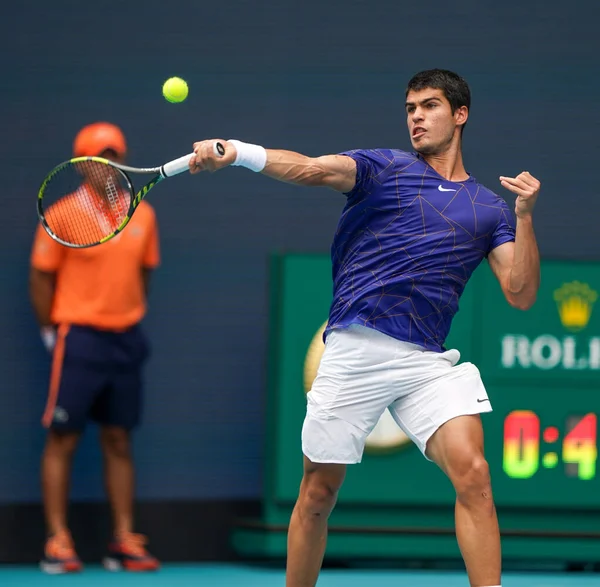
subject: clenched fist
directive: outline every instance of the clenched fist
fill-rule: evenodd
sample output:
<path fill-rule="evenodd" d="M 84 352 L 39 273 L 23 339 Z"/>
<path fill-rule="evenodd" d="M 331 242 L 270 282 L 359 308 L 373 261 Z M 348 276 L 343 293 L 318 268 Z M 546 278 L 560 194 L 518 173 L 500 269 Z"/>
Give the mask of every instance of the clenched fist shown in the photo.
<path fill-rule="evenodd" d="M 500 176 L 500 184 L 504 187 L 517 195 L 515 206 L 515 213 L 518 218 L 522 218 L 531 215 L 541 187 L 541 183 L 527 171 L 524 171 L 515 178 Z"/>

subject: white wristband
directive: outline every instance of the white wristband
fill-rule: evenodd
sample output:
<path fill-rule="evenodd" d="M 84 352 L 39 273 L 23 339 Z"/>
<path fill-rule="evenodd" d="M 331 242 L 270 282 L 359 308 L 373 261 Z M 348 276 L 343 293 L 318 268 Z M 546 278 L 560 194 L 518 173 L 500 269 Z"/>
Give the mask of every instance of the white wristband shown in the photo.
<path fill-rule="evenodd" d="M 57 337 L 55 328 L 51 326 L 45 326 L 41 328 L 40 332 L 43 343 L 48 352 L 52 352 L 55 346 L 56 342 L 56 337 Z"/>
<path fill-rule="evenodd" d="M 250 144 L 239 141 L 239 140 L 232 139 L 228 141 L 236 147 L 237 155 L 235 161 L 230 165 L 235 166 L 241 166 L 249 169 L 255 172 L 260 172 L 265 168 L 267 161 L 267 154 L 265 148 L 259 145 Z"/>

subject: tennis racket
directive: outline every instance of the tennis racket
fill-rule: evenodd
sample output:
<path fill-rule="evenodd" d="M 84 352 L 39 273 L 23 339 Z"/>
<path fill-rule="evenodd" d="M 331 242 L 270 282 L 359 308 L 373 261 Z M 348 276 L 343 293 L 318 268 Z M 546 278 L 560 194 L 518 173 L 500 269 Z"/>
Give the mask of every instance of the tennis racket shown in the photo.
<path fill-rule="evenodd" d="M 175 176 L 188 170 L 194 152 L 154 168 L 137 168 L 119 164 L 101 157 L 90 156 L 73 158 L 58 165 L 48 174 L 42 183 L 38 194 L 37 209 L 39 219 L 46 232 L 55 240 L 65 246 L 73 248 L 86 248 L 104 243 L 116 236 L 127 226 L 137 208 L 150 190 L 166 178 Z M 135 173 L 153 176 L 136 194 L 129 175 Z M 223 156 L 225 152 L 224 146 L 218 142 L 212 147 L 217 156 Z"/>

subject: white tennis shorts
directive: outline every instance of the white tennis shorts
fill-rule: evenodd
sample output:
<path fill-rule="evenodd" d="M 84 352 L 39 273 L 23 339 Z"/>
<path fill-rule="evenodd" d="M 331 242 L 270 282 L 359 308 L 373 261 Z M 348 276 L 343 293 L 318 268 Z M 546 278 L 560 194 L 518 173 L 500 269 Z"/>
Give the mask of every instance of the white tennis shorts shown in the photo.
<path fill-rule="evenodd" d="M 387 407 L 400 428 L 418 447 L 425 456 L 427 441 L 442 424 L 456 417 L 493 411 L 477 366 L 470 363 L 457 364 L 461 354 L 455 349 L 440 353 L 425 350 L 415 345 L 399 341 L 375 330 L 358 325 L 352 325 L 347 328 L 333 330 L 328 334 L 324 351 L 317 374 L 307 398 L 307 412 L 302 431 L 302 451 L 312 462 L 325 463 L 353 464 L 361 461 L 366 439 Z"/>

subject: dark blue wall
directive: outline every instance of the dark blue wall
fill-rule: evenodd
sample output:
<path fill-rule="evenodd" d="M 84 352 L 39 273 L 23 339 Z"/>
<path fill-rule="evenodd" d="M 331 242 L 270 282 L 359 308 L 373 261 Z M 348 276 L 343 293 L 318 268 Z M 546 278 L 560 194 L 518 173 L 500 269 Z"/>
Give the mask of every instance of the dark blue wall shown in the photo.
<path fill-rule="evenodd" d="M 72 136 L 85 123 L 106 118 L 122 126 L 129 138 L 131 165 L 154 165 L 189 152 L 195 140 L 216 136 L 246 140 L 314 155 L 362 147 L 409 147 L 403 111 L 404 86 L 411 74 L 429 67 L 447 67 L 464 75 L 472 85 L 473 105 L 465 139 L 466 168 L 492 189 L 502 192 L 496 177 L 528 170 L 544 182 L 536 218 L 541 250 L 546 257 L 598 257 L 597 221 L 600 216 L 598 162 L 600 133 L 598 59 L 600 48 L 596 27 L 600 13 L 597 2 L 578 3 L 463 0 L 459 3 L 348 0 L 255 2 L 40 2 L 13 3 L 0 26 L 0 95 L 2 198 L 0 317 L 0 501 L 38 501 L 38 462 L 44 434 L 38 425 L 45 399 L 48 359 L 41 347 L 27 297 L 28 254 L 36 221 L 34 202 L 39 182 L 51 167 L 70 156 Z M 159 216 L 164 264 L 155 276 L 147 325 L 155 352 L 149 368 L 146 419 L 136 439 L 140 497 L 165 499 L 257 497 L 260 493 L 267 331 L 267 256 L 273 250 L 327 251 L 343 200 L 333 192 L 290 187 L 237 168 L 209 176 L 182 176 L 157 188 L 149 197 Z M 95 435 L 88 434 L 78 455 L 73 488 L 74 498 L 96 500 L 102 496 Z M 170 105 L 159 92 L 164 79 L 177 74 L 188 80 L 191 94 L 184 104 Z"/>

